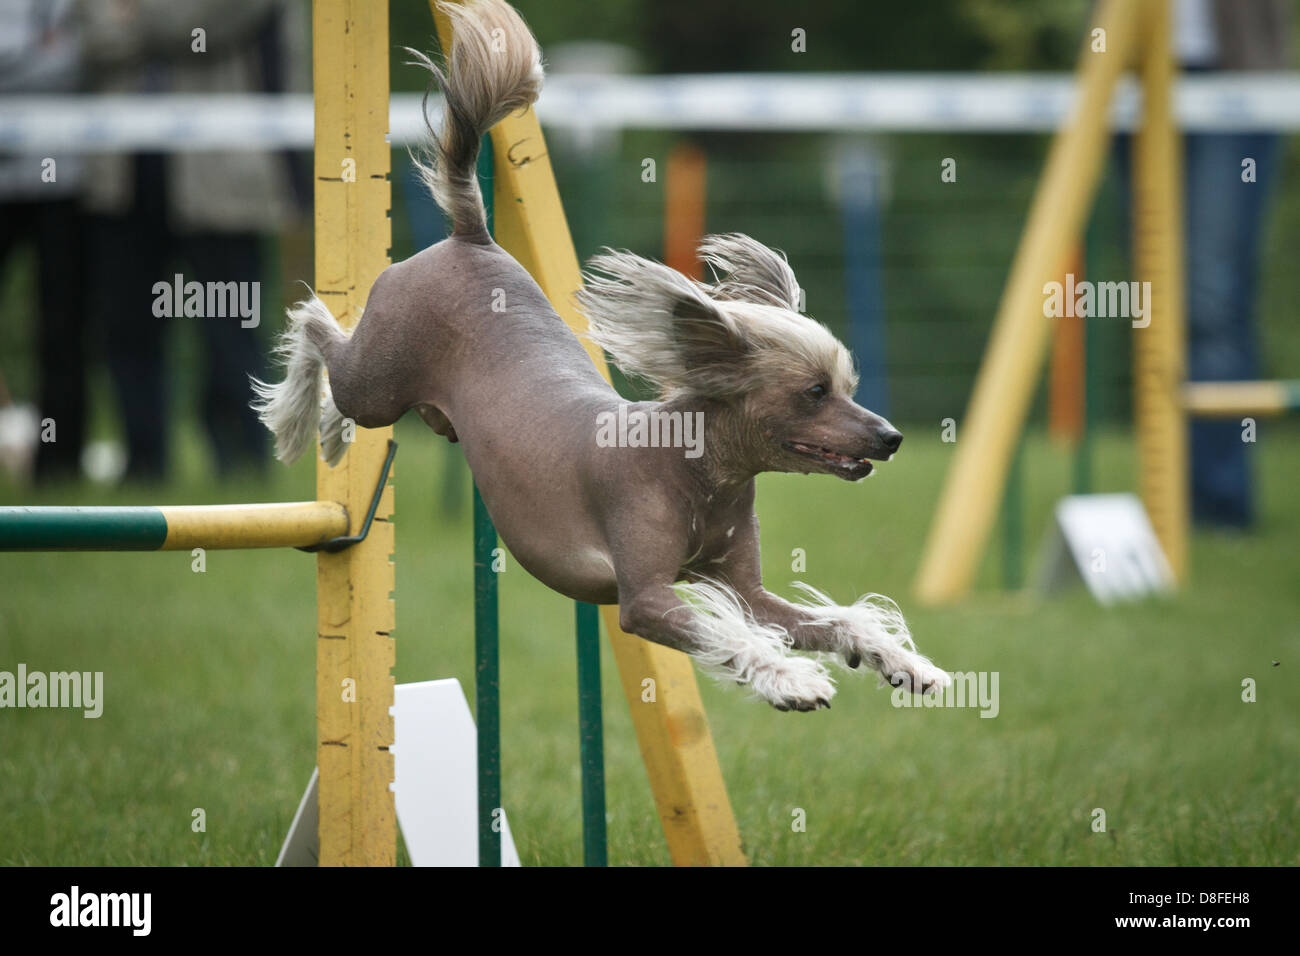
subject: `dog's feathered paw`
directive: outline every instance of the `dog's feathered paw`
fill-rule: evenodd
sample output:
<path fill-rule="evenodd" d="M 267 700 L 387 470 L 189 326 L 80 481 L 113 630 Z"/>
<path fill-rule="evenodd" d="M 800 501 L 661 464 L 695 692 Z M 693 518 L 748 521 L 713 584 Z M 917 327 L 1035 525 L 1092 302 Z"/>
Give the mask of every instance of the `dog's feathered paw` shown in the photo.
<path fill-rule="evenodd" d="M 817 623 L 833 628 L 835 648 L 850 669 L 857 669 L 864 661 L 881 675 L 881 683 L 922 693 L 941 690 L 951 684 L 950 676 L 917 651 L 906 623 L 896 603 L 883 595 L 869 594 L 848 606 L 840 606 L 822 592 L 802 582 L 795 582 L 795 586 L 805 594 L 804 606 L 815 612 Z"/>
<path fill-rule="evenodd" d="M 851 644 L 840 651 L 848 668 L 857 669 L 864 661 L 881 675 L 881 686 L 887 684 L 896 688 L 901 687 L 914 693 L 928 693 L 942 690 L 953 682 L 949 674 L 936 666 L 929 658 L 905 647 L 881 648 L 877 645 L 858 648 Z"/>
<path fill-rule="evenodd" d="M 909 661 L 888 674 L 881 673 L 891 686 L 924 694 L 940 692 L 952 684 L 951 676 L 937 667 L 926 658 L 918 654 L 913 654 L 914 660 Z"/>
<path fill-rule="evenodd" d="M 771 659 L 750 668 L 748 684 L 754 692 L 778 710 L 806 712 L 828 707 L 835 692 L 833 681 L 819 662 L 811 658 L 790 655 Z"/>

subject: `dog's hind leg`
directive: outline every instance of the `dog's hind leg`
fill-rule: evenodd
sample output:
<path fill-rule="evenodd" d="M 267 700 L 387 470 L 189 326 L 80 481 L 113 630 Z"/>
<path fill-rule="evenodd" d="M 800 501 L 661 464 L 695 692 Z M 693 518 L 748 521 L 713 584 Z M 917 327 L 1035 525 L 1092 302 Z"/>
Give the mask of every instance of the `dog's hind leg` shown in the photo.
<path fill-rule="evenodd" d="M 345 432 L 345 426 L 348 420 L 336 406 L 332 391 L 327 382 L 325 390 L 325 397 L 322 405 L 320 423 L 320 438 L 322 459 L 332 467 L 338 464 L 347 450 L 347 438 Z"/>
<path fill-rule="evenodd" d="M 276 456 L 286 463 L 293 463 L 311 446 L 322 423 L 321 386 L 322 374 L 333 353 L 348 344 L 348 338 L 323 302 L 314 297 L 296 304 L 288 310 L 288 322 L 277 343 L 275 354 L 284 366 L 284 381 L 272 384 L 253 379 L 252 384 L 256 399 L 252 406 L 276 440 Z"/>
<path fill-rule="evenodd" d="M 324 460 L 334 466 L 347 450 L 345 427 L 348 421 L 367 427 L 381 427 L 391 424 L 405 412 L 409 404 L 397 396 L 392 376 L 381 378 L 366 368 L 367 351 L 373 353 L 360 326 L 354 336 L 345 332 L 322 300 L 312 296 L 288 309 L 288 321 L 274 351 L 286 371 L 283 381 L 273 384 L 252 380 L 257 399 L 252 406 L 261 420 L 276 437 L 276 456 L 288 464 L 295 461 L 310 448 L 319 430 Z M 323 372 L 329 370 L 329 385 L 322 391 Z"/>

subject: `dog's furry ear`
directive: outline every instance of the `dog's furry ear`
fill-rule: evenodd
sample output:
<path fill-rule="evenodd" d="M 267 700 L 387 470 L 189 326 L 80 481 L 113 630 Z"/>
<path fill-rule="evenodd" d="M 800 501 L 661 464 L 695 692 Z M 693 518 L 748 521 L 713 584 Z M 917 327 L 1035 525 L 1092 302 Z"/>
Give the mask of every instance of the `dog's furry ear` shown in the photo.
<path fill-rule="evenodd" d="M 665 265 L 622 251 L 608 250 L 589 261 L 584 286 L 576 295 L 578 306 L 589 320 L 588 337 L 607 352 L 625 374 L 640 377 L 656 385 L 662 394 L 694 392 L 716 395 L 735 394 L 744 388 L 747 372 L 738 360 L 750 352 L 749 341 L 742 327 L 709 297 L 708 287 Z"/>
<path fill-rule="evenodd" d="M 750 302 L 800 311 L 800 288 L 793 271 L 784 255 L 743 234 L 731 233 L 706 236 L 699 245 L 698 252 L 700 259 L 709 265 L 720 278 L 711 288 L 711 294 L 719 299 Z"/>

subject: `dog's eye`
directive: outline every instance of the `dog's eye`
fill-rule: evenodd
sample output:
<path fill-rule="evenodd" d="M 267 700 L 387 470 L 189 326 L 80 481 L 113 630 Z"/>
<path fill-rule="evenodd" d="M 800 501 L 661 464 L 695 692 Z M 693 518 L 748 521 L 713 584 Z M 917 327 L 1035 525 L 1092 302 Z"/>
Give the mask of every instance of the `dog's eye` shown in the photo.
<path fill-rule="evenodd" d="M 817 384 L 806 390 L 805 394 L 814 401 L 819 401 L 825 397 L 828 391 L 826 386 L 822 384 Z"/>

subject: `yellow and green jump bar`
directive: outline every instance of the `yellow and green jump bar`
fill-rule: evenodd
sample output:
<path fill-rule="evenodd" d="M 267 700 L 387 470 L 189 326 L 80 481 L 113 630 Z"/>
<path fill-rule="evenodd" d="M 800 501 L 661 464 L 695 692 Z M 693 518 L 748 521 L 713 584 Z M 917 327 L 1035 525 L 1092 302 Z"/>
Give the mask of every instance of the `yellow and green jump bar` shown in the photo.
<path fill-rule="evenodd" d="M 239 549 L 293 547 L 308 551 L 337 552 L 367 537 L 397 449 L 392 440 L 363 525 L 356 535 L 349 535 L 350 519 L 345 505 L 331 501 L 219 505 L 112 507 L 0 507 L 0 551 L 186 551 L 194 549 Z"/>
<path fill-rule="evenodd" d="M 337 502 L 312 501 L 288 503 L 204 506 L 86 507 L 0 507 L 0 551 L 160 551 L 314 546 L 348 534 L 349 523 L 345 507 Z"/>

